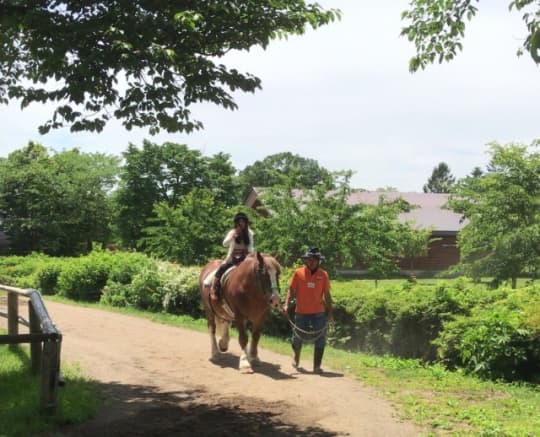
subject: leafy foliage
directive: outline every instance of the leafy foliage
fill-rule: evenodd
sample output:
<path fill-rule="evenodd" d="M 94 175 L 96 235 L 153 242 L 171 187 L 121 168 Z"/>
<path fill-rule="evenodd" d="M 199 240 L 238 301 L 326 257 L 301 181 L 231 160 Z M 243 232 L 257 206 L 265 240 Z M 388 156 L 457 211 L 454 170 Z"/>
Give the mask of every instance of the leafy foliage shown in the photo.
<path fill-rule="evenodd" d="M 451 61 L 462 48 L 462 40 L 464 36 L 466 27 L 466 21 L 470 21 L 476 14 L 478 10 L 473 0 L 442 1 L 438 0 L 411 0 L 409 9 L 402 13 L 402 19 L 407 23 L 402 29 L 401 34 L 407 37 L 416 46 L 416 55 L 412 57 L 409 63 L 409 70 L 414 73 L 419 69 L 425 69 L 427 65 L 436 62 Z M 540 63 L 540 10 L 537 3 L 533 0 L 514 0 L 509 2 L 509 10 L 515 9 L 523 12 L 523 19 L 526 25 L 528 34 L 523 43 L 523 47 L 518 50 L 518 55 L 522 54 L 524 49 L 536 63 Z"/>
<path fill-rule="evenodd" d="M 172 207 L 163 202 L 155 205 L 156 219 L 148 221 L 152 224 L 143 230 L 145 236 L 141 238 L 139 246 L 149 253 L 161 259 L 180 262 L 187 265 L 192 264 L 203 264 L 210 258 L 216 258 L 221 255 L 218 251 L 216 243 L 222 240 L 228 226 L 224 223 L 225 207 L 216 201 L 214 194 L 208 189 L 194 189 L 182 199 L 177 207 Z"/>
<path fill-rule="evenodd" d="M 269 216 L 256 222 L 262 236 L 259 245 L 262 250 L 270 251 L 277 256 L 283 265 L 292 266 L 310 245 L 320 247 L 326 256 L 325 267 L 332 273 L 337 266 L 349 267 L 364 263 L 372 274 L 378 278 L 397 270 L 397 260 L 405 255 L 405 246 L 411 251 L 413 238 L 408 236 L 416 232 L 407 224 L 398 223 L 397 217 L 405 206 L 402 202 L 388 202 L 382 197 L 379 205 L 348 204 L 347 200 L 351 192 L 349 182 L 350 172 L 337 173 L 325 184 L 320 184 L 309 190 L 297 190 L 289 179 L 286 185 L 275 186 L 261 193 L 264 209 L 270 212 Z M 424 247 L 427 247 L 427 238 L 424 238 Z M 417 250 L 422 250 L 422 246 L 417 246 Z"/>
<path fill-rule="evenodd" d="M 239 194 L 235 177 L 235 169 L 230 162 L 228 155 L 218 154 L 212 157 L 203 157 L 199 151 L 189 149 L 186 145 L 167 142 L 159 145 L 144 140 L 142 150 L 131 144 L 123 155 L 125 160 L 121 175 L 120 185 L 115 198 L 117 205 L 116 225 L 122 242 L 125 247 L 136 248 L 143 236 L 143 229 L 151 224 L 151 220 L 156 219 L 158 213 L 165 214 L 168 206 L 171 211 L 178 207 L 188 209 L 193 206 L 194 194 L 188 199 L 184 199 L 193 189 L 208 190 L 217 204 L 227 206 L 236 205 Z M 209 213 L 208 205 L 201 204 Z M 164 221 L 162 217 L 157 219 Z"/>
<path fill-rule="evenodd" d="M 58 290 L 59 294 L 76 300 L 91 301 L 98 301 L 100 297 L 101 292 L 107 281 L 109 273 L 109 264 L 101 257 L 92 254 L 90 257 L 86 257 L 74 259 L 68 263 L 64 263 L 63 267 L 58 279 Z"/>
<path fill-rule="evenodd" d="M 0 11 L 0 103 L 19 98 L 23 108 L 34 102 L 58 104 L 51 118 L 39 128 L 41 133 L 64 126 L 70 126 L 72 131 L 101 131 L 112 116 L 119 119 L 128 130 L 134 127 L 149 127 L 151 135 L 163 129 L 169 132 L 189 132 L 202 127 L 202 122 L 192 119 L 190 108 L 193 103 L 210 102 L 228 109 L 237 108 L 231 92 L 238 90 L 252 92 L 261 87 L 259 78 L 216 62 L 231 50 L 248 50 L 254 46 L 266 48 L 271 40 L 291 34 L 302 34 L 308 25 L 315 28 L 328 23 L 339 17 L 339 11 L 322 9 L 317 3 L 311 4 L 299 0 L 275 1 L 271 0 L 183 2 L 153 2 L 143 1 L 125 2 L 65 1 L 39 0 L 29 4 L 22 2 L 1 2 Z"/>
<path fill-rule="evenodd" d="M 118 158 L 100 154 L 86 154 L 75 149 L 50 155 L 43 146 L 30 142 L 26 147 L 10 154 L 6 160 L 0 161 L 0 222 L 4 230 L 10 237 L 12 253 L 23 254 L 38 251 L 53 255 L 73 255 L 90 251 L 94 241 L 105 243 L 109 237 L 109 224 L 111 220 L 112 208 L 108 194 L 113 186 L 118 169 Z"/>
<path fill-rule="evenodd" d="M 540 153 L 532 151 L 538 143 L 534 143 L 529 147 L 517 144 L 503 146 L 493 142 L 490 146 L 491 160 L 486 173 L 477 177 L 468 177 L 458 182 L 449 201 L 450 207 L 464 216 L 469 222 L 457 237 L 462 259 L 458 268 L 474 278 L 485 276 L 494 277 L 495 283 L 510 279 L 515 287 L 518 275 L 525 273 L 535 274 L 540 267 Z"/>
<path fill-rule="evenodd" d="M 286 183 L 299 189 L 310 189 L 321 184 L 327 184 L 331 179 L 331 175 L 329 171 L 321 167 L 316 160 L 306 158 L 287 152 L 266 156 L 262 161 L 256 161 L 252 164 L 244 168 L 239 174 L 246 195 L 252 187 L 269 187 Z"/>
<path fill-rule="evenodd" d="M 442 360 L 451 366 L 459 366 L 484 378 L 512 380 L 536 380 L 540 372 L 540 324 L 531 317 L 533 311 L 539 309 L 540 289 L 532 287 L 507 293 L 505 297 L 486 307 L 478 305 L 474 307 L 470 316 L 460 316 L 446 324 L 440 338 L 436 340 Z"/>
<path fill-rule="evenodd" d="M 537 381 L 540 369 L 540 286 L 530 285 L 519 289 L 503 288 L 492 290 L 483 284 L 478 284 L 464 278 L 434 283 L 385 281 L 377 288 L 372 281 L 358 280 L 332 280 L 332 291 L 334 306 L 335 329 L 328 338 L 332 344 L 348 350 L 419 359 L 423 362 L 438 360 L 449 369 L 461 368 L 482 377 L 496 379 Z M 38 272 L 59 263 L 61 273 L 55 291 L 75 299 L 92 300 L 119 307 L 132 307 L 151 311 L 202 317 L 198 285 L 199 267 L 186 267 L 166 262 L 158 262 L 142 254 L 113 252 L 96 250 L 87 256 L 75 258 L 53 258 L 37 255 L 26 257 L 0 257 L 0 277 L 8 275 L 13 279 L 12 285 L 28 284 L 28 288 L 36 288 Z M 270 314 L 265 325 L 265 331 L 284 338 L 290 336 L 290 328 L 281 314 Z M 290 278 L 291 270 L 286 268 L 281 279 L 282 290 Z"/>

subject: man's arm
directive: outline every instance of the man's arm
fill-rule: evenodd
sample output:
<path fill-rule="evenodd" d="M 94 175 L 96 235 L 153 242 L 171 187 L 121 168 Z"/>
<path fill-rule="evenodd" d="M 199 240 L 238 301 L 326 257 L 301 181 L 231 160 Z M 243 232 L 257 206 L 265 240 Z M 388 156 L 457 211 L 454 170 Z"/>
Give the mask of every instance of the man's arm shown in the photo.
<path fill-rule="evenodd" d="M 283 312 L 286 313 L 287 313 L 289 308 L 290 300 L 295 297 L 296 293 L 295 289 L 289 287 L 287 291 L 285 301 L 283 305 Z"/>
<path fill-rule="evenodd" d="M 323 294 L 326 308 L 327 310 L 327 315 L 329 319 L 329 320 L 333 320 L 333 308 L 331 295 L 329 290 L 325 290 Z"/>

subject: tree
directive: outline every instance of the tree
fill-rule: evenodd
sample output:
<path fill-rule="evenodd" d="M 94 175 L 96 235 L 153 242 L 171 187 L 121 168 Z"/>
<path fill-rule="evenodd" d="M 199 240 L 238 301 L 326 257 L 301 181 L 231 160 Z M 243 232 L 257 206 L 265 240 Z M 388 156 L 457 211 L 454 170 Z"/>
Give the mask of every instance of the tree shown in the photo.
<path fill-rule="evenodd" d="M 310 189 L 315 186 L 325 183 L 332 178 L 329 171 L 320 166 L 316 160 L 295 155 L 289 152 L 284 152 L 265 157 L 262 161 L 258 161 L 244 168 L 239 174 L 239 176 L 244 186 L 244 194 L 247 194 L 252 187 L 270 187 L 276 185 L 281 185 L 285 182 L 291 184 L 297 188 L 306 188 Z"/>
<path fill-rule="evenodd" d="M 0 220 L 4 230 L 10 237 L 12 253 L 26 254 L 32 251 L 38 251 L 57 256 L 74 255 L 91 251 L 93 241 L 105 243 L 109 237 L 112 207 L 109 194 L 115 182 L 118 171 L 118 158 L 100 154 L 85 154 L 76 149 L 50 155 L 42 145 L 30 142 L 27 147 L 12 153 L 0 163 Z"/>
<path fill-rule="evenodd" d="M 433 193 L 449 193 L 451 188 L 455 183 L 455 177 L 452 175 L 448 166 L 445 162 L 441 162 L 439 165 L 434 168 L 431 176 L 428 180 L 427 184 L 424 185 L 423 188 L 424 193 L 432 192 Z"/>
<path fill-rule="evenodd" d="M 470 175 L 470 176 L 474 178 L 481 177 L 483 174 L 483 172 L 481 168 L 477 166 L 475 166 Z"/>
<path fill-rule="evenodd" d="M 228 206 L 237 204 L 240 194 L 236 181 L 235 169 L 230 162 L 228 155 L 220 153 L 212 157 L 203 157 L 199 151 L 193 150 L 184 145 L 167 142 L 161 145 L 145 140 L 141 150 L 131 143 L 124 155 L 125 163 L 121 171 L 120 185 L 115 197 L 117 208 L 116 224 L 119 236 L 124 246 L 135 248 L 143 234 L 141 230 L 148 225 L 148 219 L 156 217 L 154 207 L 159 203 L 164 202 L 171 207 L 179 206 L 184 196 L 188 195 L 195 188 L 206 188 L 213 192 L 216 200 Z"/>
<path fill-rule="evenodd" d="M 382 200 L 379 205 L 348 204 L 347 200 L 351 192 L 349 184 L 350 172 L 334 174 L 332 180 L 314 187 L 312 190 L 303 190 L 300 195 L 292 184 L 275 186 L 261 193 L 264 208 L 272 212 L 268 217 L 259 219 L 256 224 L 257 234 L 262 236 L 258 240 L 258 247 L 277 256 L 282 264 L 292 267 L 309 246 L 318 246 L 325 252 L 327 269 L 333 273 L 337 267 L 356 267 L 362 262 L 375 278 L 385 277 L 390 273 L 398 270 L 397 260 L 405 255 L 405 244 L 412 239 L 407 233 L 416 232 L 407 224 L 398 223 L 398 215 L 404 208 L 403 202 L 387 202 Z"/>
<path fill-rule="evenodd" d="M 402 13 L 402 20 L 406 21 L 408 24 L 402 28 L 401 35 L 405 35 L 416 46 L 416 56 L 412 57 L 409 63 L 409 71 L 416 72 L 419 68 L 424 69 L 429 64 L 452 60 L 462 48 L 462 41 L 465 31 L 465 22 L 471 20 L 476 14 L 478 9 L 472 0 L 439 1 L 435 0 L 411 0 L 409 9 Z M 522 47 L 517 51 L 520 56 L 526 50 L 536 63 L 540 63 L 540 8 L 535 0 L 514 0 L 509 3 L 509 10 L 524 11 L 523 16 L 528 32 Z"/>
<path fill-rule="evenodd" d="M 491 160 L 486 173 L 479 177 L 467 177 L 457 183 L 449 202 L 450 207 L 455 211 L 461 213 L 469 222 L 458 235 L 458 245 L 460 249 L 461 259 L 458 268 L 474 278 L 493 277 L 495 285 L 506 280 L 511 280 L 512 286 L 516 286 L 517 277 L 521 274 L 528 273 L 535 275 L 540 267 L 540 153 L 531 151 L 533 147 L 537 147 L 540 143 L 535 141 L 531 146 L 512 143 L 502 146 L 497 143 L 490 143 Z"/>
<path fill-rule="evenodd" d="M 211 190 L 195 188 L 182 199 L 177 206 L 171 206 L 165 202 L 160 202 L 154 206 L 156 219 L 149 219 L 149 225 L 143 229 L 143 236 L 140 241 L 140 246 L 147 252 L 162 259 L 179 262 L 186 265 L 203 264 L 210 258 L 217 258 L 223 256 L 217 248 L 227 229 L 227 225 L 224 220 L 226 214 L 224 205 L 218 201 Z"/>
<path fill-rule="evenodd" d="M 260 79 L 248 73 L 244 73 L 216 62 L 227 53 L 234 50 L 247 51 L 254 46 L 267 47 L 271 40 L 293 34 L 303 34 L 307 26 L 317 28 L 340 17 L 338 10 L 324 10 L 316 3 L 312 4 L 299 0 L 272 1 L 268 0 L 215 0 L 194 2 L 176 1 L 73 1 L 37 0 L 32 2 L 0 2 L 0 103 L 19 98 L 23 108 L 34 102 L 57 104 L 52 117 L 38 128 L 41 133 L 64 126 L 70 126 L 72 131 L 101 131 L 110 118 L 115 117 L 128 129 L 135 127 L 149 127 L 152 134 L 162 129 L 169 132 L 190 131 L 201 128 L 203 123 L 191 118 L 190 107 L 193 103 L 210 102 L 233 110 L 237 106 L 231 94 L 235 91 L 253 92 L 260 87 Z"/>

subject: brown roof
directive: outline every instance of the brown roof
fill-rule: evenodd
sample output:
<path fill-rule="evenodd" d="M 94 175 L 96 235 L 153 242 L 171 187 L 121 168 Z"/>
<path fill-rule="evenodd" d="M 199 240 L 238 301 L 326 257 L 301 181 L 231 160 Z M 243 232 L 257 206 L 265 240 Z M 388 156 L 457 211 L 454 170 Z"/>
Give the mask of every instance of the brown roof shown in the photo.
<path fill-rule="evenodd" d="M 365 191 L 352 192 L 347 201 L 350 204 L 364 203 L 365 204 L 378 204 L 380 196 L 389 201 L 396 200 L 400 197 L 414 208 L 409 211 L 400 214 L 400 220 L 404 222 L 412 220 L 420 228 L 431 228 L 435 231 L 440 232 L 457 232 L 465 226 L 466 222 L 462 221 L 462 215 L 445 208 L 449 195 L 444 193 L 391 192 Z"/>
<path fill-rule="evenodd" d="M 353 205 L 359 203 L 377 205 L 381 196 L 388 201 L 396 200 L 401 197 L 405 201 L 413 207 L 409 212 L 401 213 L 399 217 L 402 222 L 413 221 L 418 228 L 431 228 L 436 233 L 446 234 L 447 233 L 455 234 L 465 226 L 467 222 L 462 220 L 461 214 L 455 213 L 445 207 L 450 194 L 440 193 L 396 192 L 370 191 L 353 191 L 347 200 L 348 204 Z M 265 188 L 253 187 L 251 192 L 246 200 L 246 206 L 253 208 L 259 195 Z M 302 196 L 302 190 L 294 190 L 293 195 L 299 198 Z"/>

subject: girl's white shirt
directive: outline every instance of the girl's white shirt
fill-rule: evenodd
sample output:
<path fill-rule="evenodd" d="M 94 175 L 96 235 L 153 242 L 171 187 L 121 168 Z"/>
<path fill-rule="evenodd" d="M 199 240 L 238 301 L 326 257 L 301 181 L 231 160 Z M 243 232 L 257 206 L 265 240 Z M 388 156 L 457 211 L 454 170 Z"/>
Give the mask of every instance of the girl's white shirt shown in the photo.
<path fill-rule="evenodd" d="M 235 230 L 231 229 L 223 240 L 223 246 L 228 248 L 228 252 L 226 258 L 227 261 L 230 261 L 232 258 L 232 254 L 234 250 L 236 245 L 234 236 Z M 248 235 L 249 233 L 250 242 L 247 248 L 247 254 L 254 252 L 254 232 L 248 227 Z"/>

